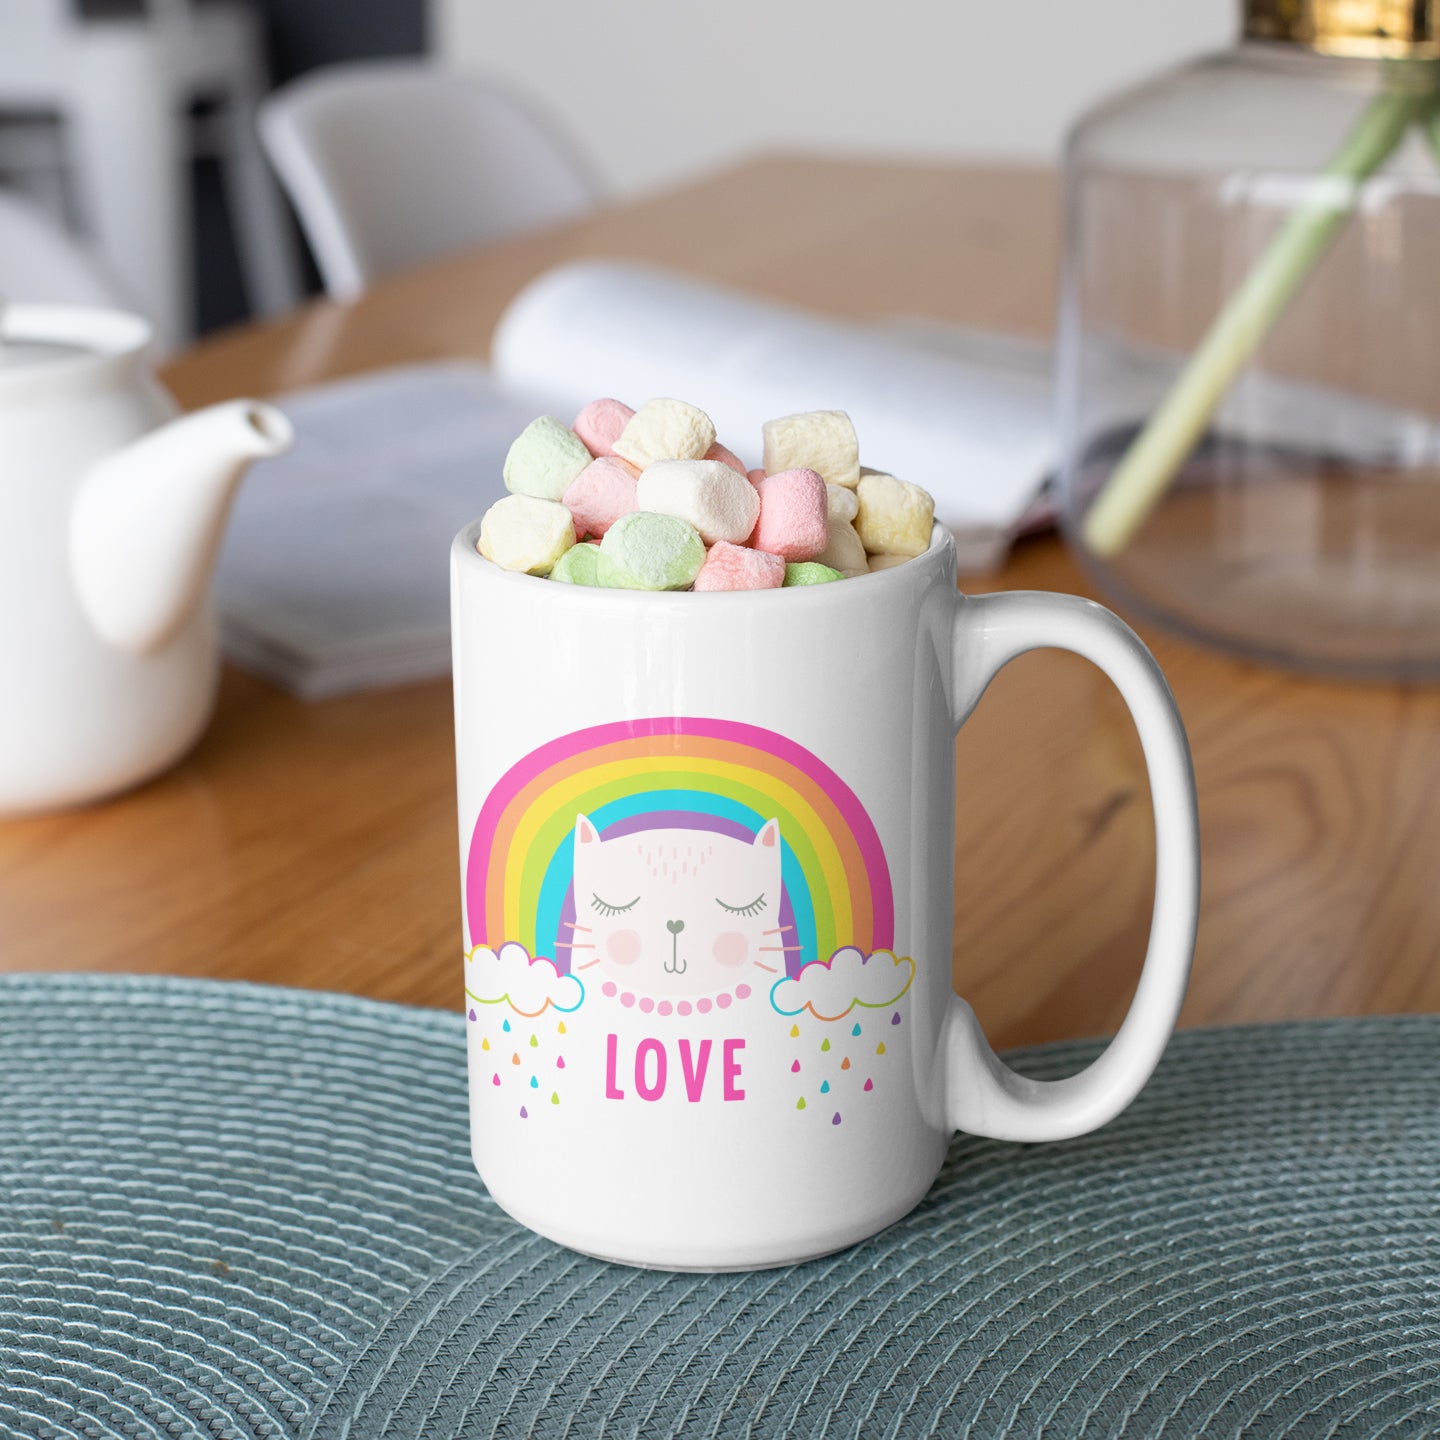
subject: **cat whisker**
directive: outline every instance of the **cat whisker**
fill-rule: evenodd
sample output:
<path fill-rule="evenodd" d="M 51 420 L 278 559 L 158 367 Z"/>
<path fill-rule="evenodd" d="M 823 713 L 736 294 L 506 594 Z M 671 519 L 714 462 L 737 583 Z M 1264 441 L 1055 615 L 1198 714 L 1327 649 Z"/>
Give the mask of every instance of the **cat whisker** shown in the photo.
<path fill-rule="evenodd" d="M 778 973 L 778 967 L 768 965 L 757 960 L 752 962 L 756 967 L 772 974 Z"/>
<path fill-rule="evenodd" d="M 556 948 L 595 948 L 594 942 L 560 942 L 556 941 Z"/>
<path fill-rule="evenodd" d="M 756 947 L 763 952 L 795 952 L 800 951 L 803 947 L 796 945 L 791 946 L 772 946 Z"/>
<path fill-rule="evenodd" d="M 591 933 L 591 927 L 581 925 L 574 921 L 569 922 L 572 930 L 587 933 Z"/>
<path fill-rule="evenodd" d="M 575 966 L 573 968 L 580 970 L 591 968 L 600 963 L 600 956 L 591 960 Z"/>

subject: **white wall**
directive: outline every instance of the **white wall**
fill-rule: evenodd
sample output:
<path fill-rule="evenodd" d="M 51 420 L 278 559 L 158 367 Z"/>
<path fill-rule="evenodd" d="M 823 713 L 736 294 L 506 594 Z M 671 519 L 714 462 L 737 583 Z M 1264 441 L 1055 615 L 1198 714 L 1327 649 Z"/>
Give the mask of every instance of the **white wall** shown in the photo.
<path fill-rule="evenodd" d="M 762 0 L 431 0 L 439 53 L 456 64 L 497 73 L 541 97 L 589 149 L 613 190 L 621 194 L 651 188 L 759 149 L 796 148 L 835 152 L 1048 159 L 1055 156 L 1068 123 L 1093 100 L 1188 56 L 1228 44 L 1236 30 L 1236 0 Z"/>

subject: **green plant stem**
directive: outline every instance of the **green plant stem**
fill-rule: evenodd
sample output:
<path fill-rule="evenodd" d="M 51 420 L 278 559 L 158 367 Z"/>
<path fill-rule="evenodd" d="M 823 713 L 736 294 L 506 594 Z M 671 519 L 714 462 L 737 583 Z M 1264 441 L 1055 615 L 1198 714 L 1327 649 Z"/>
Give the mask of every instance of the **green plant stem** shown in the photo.
<path fill-rule="evenodd" d="M 1123 550 L 1153 508 L 1198 441 L 1233 380 L 1263 340 L 1307 276 L 1335 239 L 1354 207 L 1358 185 L 1386 162 L 1411 124 L 1434 102 L 1431 95 L 1389 90 L 1372 101 L 1306 199 L 1286 221 L 1212 325 L 1167 395 L 1126 451 L 1085 516 L 1081 528 L 1085 542 L 1098 555 L 1109 558 Z M 1440 133 L 1432 116 L 1431 139 L 1440 146 Z"/>

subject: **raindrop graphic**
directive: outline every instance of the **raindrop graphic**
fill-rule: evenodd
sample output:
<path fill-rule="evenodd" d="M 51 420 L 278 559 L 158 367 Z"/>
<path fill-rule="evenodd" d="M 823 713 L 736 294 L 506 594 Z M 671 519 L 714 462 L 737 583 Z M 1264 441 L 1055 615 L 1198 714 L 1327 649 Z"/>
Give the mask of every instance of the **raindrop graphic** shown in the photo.
<path fill-rule="evenodd" d="M 849 1058 L 847 1055 L 842 1061 L 841 1067 L 842 1071 L 850 1069 L 851 1063 Z"/>
<path fill-rule="evenodd" d="M 829 1051 L 830 1047 L 830 1040 L 827 1038 L 822 1041 L 821 1050 L 823 1052 Z"/>
<path fill-rule="evenodd" d="M 498 1087 L 501 1083 L 501 1082 L 498 1072 L 493 1075 L 492 1084 Z"/>
<path fill-rule="evenodd" d="M 482 1038 L 482 1050 L 488 1051 L 490 1048 L 488 1038 Z"/>
<path fill-rule="evenodd" d="M 560 1021 L 557 1026 L 557 1033 L 562 1035 L 567 1033 L 566 1027 L 563 1021 Z"/>
<path fill-rule="evenodd" d="M 801 1068 L 799 1060 L 797 1058 L 792 1064 L 792 1073 L 798 1073 Z"/>
<path fill-rule="evenodd" d="M 476 1021 L 478 1018 L 475 1011 L 472 1007 L 468 1012 L 468 1020 L 472 1022 Z"/>
<path fill-rule="evenodd" d="M 502 1027 L 503 1031 L 507 1033 L 512 1029 L 510 1023 L 507 1018 L 503 1023 Z"/>
<path fill-rule="evenodd" d="M 882 1055 L 886 1053 L 886 1048 L 883 1041 L 877 1045 L 876 1052 L 877 1055 Z"/>
<path fill-rule="evenodd" d="M 530 1080 L 530 1084 L 531 1088 L 538 1089 L 538 1077 L 532 1076 Z"/>
<path fill-rule="evenodd" d="M 519 1113 L 521 1118 L 528 1118 L 528 1112 L 526 1108 L 522 1106 Z"/>
<path fill-rule="evenodd" d="M 820 1091 L 823 1094 L 829 1093 L 830 1087 L 828 1080 L 821 1082 Z"/>
<path fill-rule="evenodd" d="M 901 1022 L 901 1018 L 900 1013 L 897 1011 L 892 1014 L 891 1022 L 892 1026 L 898 1026 Z"/>
<path fill-rule="evenodd" d="M 796 1109 L 803 1111 L 806 1107 L 806 1099 L 802 1096 L 797 1100 Z"/>
<path fill-rule="evenodd" d="M 800 1033 L 799 1031 L 798 1024 L 792 1026 L 790 1033 L 791 1038 L 798 1038 Z"/>
<path fill-rule="evenodd" d="M 558 1056 L 556 1063 L 557 1068 L 561 1069 L 565 1068 L 564 1056 Z"/>
<path fill-rule="evenodd" d="M 861 1025 L 857 1022 L 853 1027 L 851 1032 L 852 1036 L 858 1036 L 862 1033 L 861 1029 Z"/>
<path fill-rule="evenodd" d="M 873 1080 L 867 1077 L 863 1089 L 868 1092 L 873 1090 Z"/>
<path fill-rule="evenodd" d="M 842 1122 L 840 1113 L 836 1112 L 832 1118 L 832 1125 L 839 1126 Z"/>
<path fill-rule="evenodd" d="M 520 1058 L 517 1051 L 512 1056 L 512 1064 L 518 1066 L 520 1063 Z"/>
<path fill-rule="evenodd" d="M 533 1048 L 538 1048 L 538 1039 L 536 1035 L 532 1034 L 530 1038 L 530 1046 Z"/>
<path fill-rule="evenodd" d="M 557 1105 L 560 1103 L 559 1099 L 558 1092 L 552 1092 L 551 1101 L 551 1105 Z"/>

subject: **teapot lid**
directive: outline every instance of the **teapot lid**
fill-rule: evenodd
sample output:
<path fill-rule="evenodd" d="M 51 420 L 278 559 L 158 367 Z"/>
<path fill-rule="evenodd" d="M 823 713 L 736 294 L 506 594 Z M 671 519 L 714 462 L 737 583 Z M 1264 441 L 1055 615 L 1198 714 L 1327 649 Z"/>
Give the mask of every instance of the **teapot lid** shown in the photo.
<path fill-rule="evenodd" d="M 144 350 L 152 335 L 149 325 L 140 318 L 119 311 L 77 306 L 15 304 L 0 306 L 0 403 L 49 397 L 116 383 L 123 369 Z"/>

